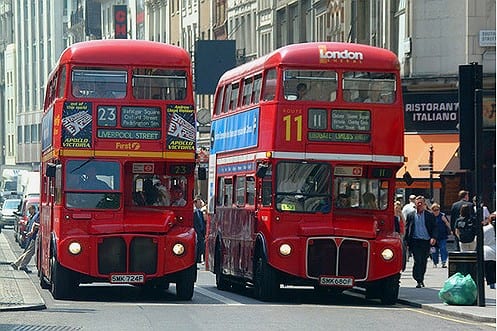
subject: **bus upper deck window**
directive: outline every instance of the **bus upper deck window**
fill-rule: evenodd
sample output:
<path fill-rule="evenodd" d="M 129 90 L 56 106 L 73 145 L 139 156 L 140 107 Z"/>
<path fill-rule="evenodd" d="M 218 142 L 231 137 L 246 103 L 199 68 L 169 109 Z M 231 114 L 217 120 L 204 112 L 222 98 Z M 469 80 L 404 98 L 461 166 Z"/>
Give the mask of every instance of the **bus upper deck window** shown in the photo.
<path fill-rule="evenodd" d="M 343 76 L 343 99 L 347 102 L 374 103 L 384 103 L 389 104 L 395 102 L 396 86 L 395 74 L 391 73 L 377 72 L 346 72 Z"/>
<path fill-rule="evenodd" d="M 79 98 L 125 98 L 126 92 L 127 72 L 122 70 L 106 70 L 98 68 L 89 69 L 84 68 L 73 69 L 72 76 L 72 95 Z"/>
<path fill-rule="evenodd" d="M 286 100 L 294 101 L 295 100 L 306 100 L 331 102 L 336 100 L 337 82 L 337 72 L 329 70 L 328 71 L 318 70 L 300 70 L 292 69 L 285 71 L 283 77 L 284 95 Z"/>
<path fill-rule="evenodd" d="M 149 99 L 172 100 L 184 100 L 186 97 L 187 75 L 185 70 L 162 69 L 156 68 L 141 68 L 134 70 L 132 79 L 133 91 L 133 96 L 137 99 Z"/>

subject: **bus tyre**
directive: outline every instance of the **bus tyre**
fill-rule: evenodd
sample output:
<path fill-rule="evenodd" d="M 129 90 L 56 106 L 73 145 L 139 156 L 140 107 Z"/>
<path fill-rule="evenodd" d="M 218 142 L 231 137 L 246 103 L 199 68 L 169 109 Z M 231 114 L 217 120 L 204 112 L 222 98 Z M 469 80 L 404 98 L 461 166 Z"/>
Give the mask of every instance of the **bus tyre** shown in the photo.
<path fill-rule="evenodd" d="M 54 299 L 70 299 L 73 295 L 76 288 L 75 284 L 72 278 L 71 272 L 60 264 L 54 257 L 52 257 L 51 266 L 51 292 Z"/>
<path fill-rule="evenodd" d="M 176 283 L 176 295 L 179 300 L 191 300 L 193 296 L 194 290 L 194 284 L 197 278 L 197 274 L 196 263 L 189 268 L 185 270 L 180 273 L 178 281 Z"/>
<path fill-rule="evenodd" d="M 381 282 L 380 286 L 382 289 L 380 296 L 381 303 L 385 305 L 394 305 L 397 301 L 399 292 L 400 282 L 400 273 L 387 278 Z"/>
<path fill-rule="evenodd" d="M 222 271 L 221 262 L 222 260 L 221 255 L 221 251 L 219 247 L 219 245 L 216 246 L 215 259 L 215 265 L 214 270 L 215 268 L 216 282 L 216 286 L 218 290 L 226 291 L 230 289 L 230 284 L 225 275 L 223 275 Z"/>
<path fill-rule="evenodd" d="M 279 283 L 276 271 L 267 263 L 266 258 L 259 255 L 257 259 L 255 271 L 254 281 L 254 285 L 255 295 L 259 300 L 266 301 L 271 301 L 275 299 L 278 293 L 279 289 Z"/>

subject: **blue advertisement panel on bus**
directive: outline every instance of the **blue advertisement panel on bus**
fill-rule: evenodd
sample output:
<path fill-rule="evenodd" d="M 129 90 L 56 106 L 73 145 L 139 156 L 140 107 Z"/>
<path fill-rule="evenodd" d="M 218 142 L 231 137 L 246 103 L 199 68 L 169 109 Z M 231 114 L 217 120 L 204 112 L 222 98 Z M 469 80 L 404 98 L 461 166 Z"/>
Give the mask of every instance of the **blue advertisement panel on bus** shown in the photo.
<path fill-rule="evenodd" d="M 229 117 L 221 118 L 211 123 L 211 154 L 230 151 L 245 148 L 257 146 L 258 142 L 259 120 L 259 107 L 239 114 L 233 115 Z"/>

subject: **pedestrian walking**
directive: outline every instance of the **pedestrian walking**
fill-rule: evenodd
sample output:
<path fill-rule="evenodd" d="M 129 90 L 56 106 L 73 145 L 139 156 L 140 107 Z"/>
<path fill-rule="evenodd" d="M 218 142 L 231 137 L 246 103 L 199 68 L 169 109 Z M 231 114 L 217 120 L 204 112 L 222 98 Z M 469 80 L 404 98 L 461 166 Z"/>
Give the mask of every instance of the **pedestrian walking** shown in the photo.
<path fill-rule="evenodd" d="M 197 196 L 194 201 L 194 228 L 196 232 L 197 236 L 196 253 L 196 263 L 202 263 L 202 257 L 205 252 L 205 242 L 206 228 L 206 224 L 203 213 L 202 208 L 205 205 L 201 197 Z"/>
<path fill-rule="evenodd" d="M 415 197 L 416 211 L 409 213 L 406 220 L 406 232 L 405 239 L 410 252 L 412 253 L 414 260 L 412 275 L 417 282 L 416 288 L 425 287 L 424 278 L 426 271 L 427 260 L 430 254 L 430 247 L 436 245 L 436 239 L 438 236 L 438 230 L 435 217 L 432 213 L 426 210 L 426 199 L 422 196 Z"/>
<path fill-rule="evenodd" d="M 461 190 L 458 194 L 458 198 L 459 200 L 453 203 L 451 207 L 450 219 L 452 232 L 455 233 L 455 228 L 456 220 L 459 218 L 460 214 L 461 207 L 464 205 L 472 205 L 472 204 L 469 200 L 469 192 L 465 190 Z M 460 250 L 459 240 L 457 236 L 455 236 L 455 242 L 456 250 Z"/>
<path fill-rule="evenodd" d="M 444 213 L 441 212 L 439 203 L 433 203 L 431 207 L 432 212 L 436 219 L 438 231 L 437 242 L 432 248 L 433 253 L 432 254 L 433 266 L 437 268 L 440 258 L 442 268 L 447 268 L 447 260 L 448 256 L 447 245 L 448 235 L 452 233 L 450 225 L 450 222 Z"/>
<path fill-rule="evenodd" d="M 457 219 L 455 227 L 455 234 L 459 241 L 460 251 L 476 251 L 476 244 L 477 224 L 476 218 L 471 215 L 472 206 L 466 204 L 461 206 L 460 215 Z"/>
<path fill-rule="evenodd" d="M 496 213 L 494 212 L 487 217 L 484 222 L 483 231 L 483 238 L 484 260 L 484 265 L 485 277 L 488 285 L 491 289 L 495 289 L 496 277 L 496 230 L 495 226 L 496 218 Z"/>
<path fill-rule="evenodd" d="M 16 261 L 11 263 L 11 267 L 16 270 L 22 270 L 27 273 L 31 273 L 31 271 L 27 266 L 35 252 L 36 236 L 38 231 L 39 223 L 39 212 L 36 211 L 36 206 L 32 205 L 28 208 L 28 212 L 31 216 L 29 222 L 28 220 L 27 229 L 28 233 L 26 235 L 29 241 L 26 248 Z"/>
<path fill-rule="evenodd" d="M 482 202 L 480 203 L 482 210 L 482 222 L 485 222 L 490 215 L 490 213 L 487 206 Z M 475 195 L 472 200 L 473 202 L 473 212 L 475 216 L 477 213 L 477 198 Z"/>
<path fill-rule="evenodd" d="M 402 211 L 403 216 L 406 221 L 407 219 L 407 215 L 410 213 L 415 211 L 416 209 L 415 203 L 416 195 L 410 195 L 409 198 L 409 202 L 403 206 Z"/>

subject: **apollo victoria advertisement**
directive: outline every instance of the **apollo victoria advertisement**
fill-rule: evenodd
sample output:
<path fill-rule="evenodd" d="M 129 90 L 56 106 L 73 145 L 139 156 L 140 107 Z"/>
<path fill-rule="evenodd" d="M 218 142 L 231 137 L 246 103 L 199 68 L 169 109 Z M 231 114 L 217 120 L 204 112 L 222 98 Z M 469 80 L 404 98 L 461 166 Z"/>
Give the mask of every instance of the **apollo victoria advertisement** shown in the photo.
<path fill-rule="evenodd" d="M 167 114 L 167 122 L 169 126 L 167 130 L 167 150 L 187 151 L 195 150 L 195 144 L 196 132 L 194 116 L 194 107 L 190 105 L 168 105 L 166 110 Z"/>
<path fill-rule="evenodd" d="M 86 149 L 92 147 L 92 104 L 89 102 L 65 102 L 62 117 L 62 147 L 67 148 L 82 148 Z"/>

